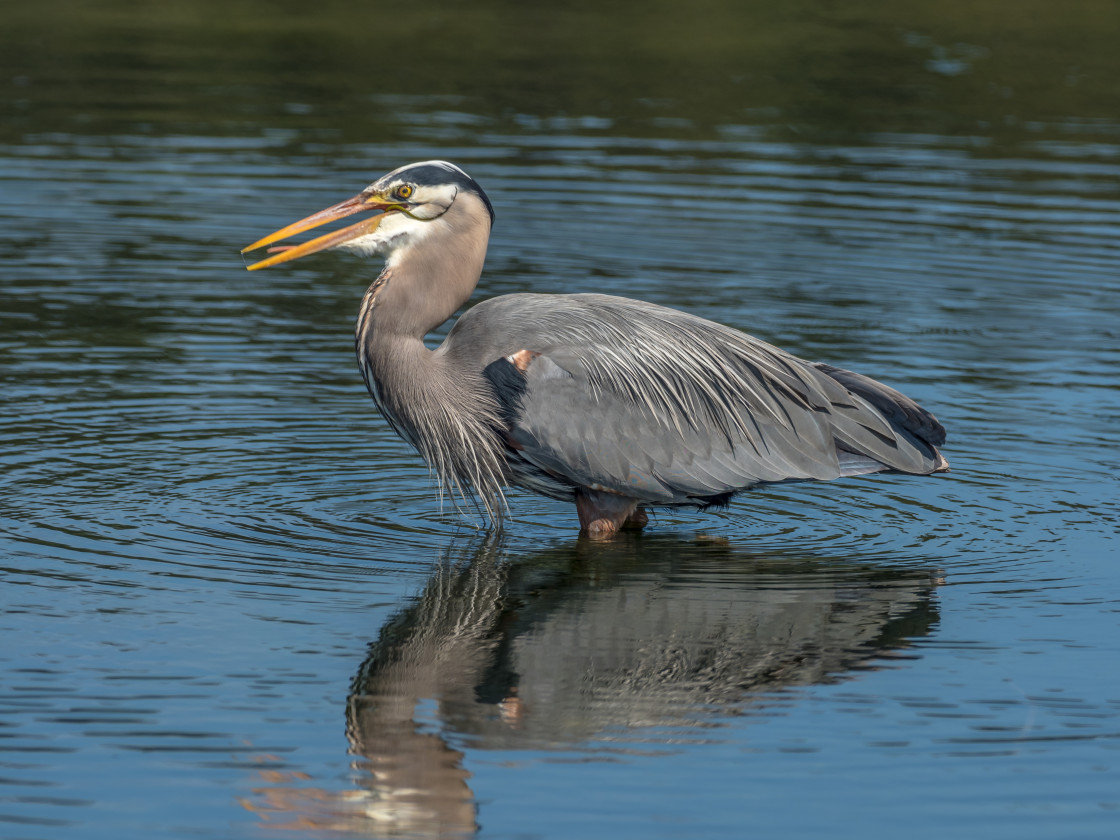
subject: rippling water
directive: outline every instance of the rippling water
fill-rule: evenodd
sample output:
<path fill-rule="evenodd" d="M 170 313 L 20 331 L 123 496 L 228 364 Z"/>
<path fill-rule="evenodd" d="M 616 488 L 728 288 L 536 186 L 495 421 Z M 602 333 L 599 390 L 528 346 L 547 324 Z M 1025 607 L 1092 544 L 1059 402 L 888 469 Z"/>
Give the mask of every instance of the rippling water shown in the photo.
<path fill-rule="evenodd" d="M 533 103 L 533 82 L 492 108 L 481 98 L 405 93 L 362 100 L 387 121 L 386 139 L 331 132 L 338 115 L 247 75 L 243 90 L 219 86 L 191 57 L 170 52 L 167 78 L 199 85 L 157 109 L 138 86 L 80 104 L 52 71 L 7 69 L 18 113 L 0 145 L 0 440 L 0 633 L 0 833 L 11 838 L 258 835 L 278 827 L 302 836 L 812 836 L 944 835 L 1113 837 L 1120 828 L 1117 523 L 1120 432 L 1120 129 L 1071 93 L 1071 114 L 1008 136 L 978 121 L 967 131 L 927 132 L 888 118 L 857 137 L 780 109 L 712 121 L 684 100 L 633 110 L 597 101 L 573 116 Z M 246 274 L 237 249 L 282 224 L 349 195 L 389 168 L 433 156 L 458 161 L 487 188 L 499 214 L 478 298 L 516 291 L 608 291 L 678 307 L 746 330 L 804 357 L 847 366 L 903 388 L 946 423 L 953 473 L 935 478 L 878 477 L 756 491 L 719 513 L 657 513 L 646 534 L 599 546 L 577 540 L 571 507 L 515 493 L 507 532 L 488 535 L 435 491 L 425 468 L 375 414 L 352 359 L 352 319 L 373 267 L 330 254 L 259 275 Z M 129 78 L 133 31 L 112 16 L 101 21 L 106 63 L 90 86 Z M 886 27 L 883 37 L 930 53 L 929 78 L 955 80 L 976 51 L 935 47 Z M 933 99 L 928 113 L 964 117 L 971 105 Z M 228 94 L 239 122 L 204 105 Z M 272 106 L 285 120 L 252 116 Z"/>

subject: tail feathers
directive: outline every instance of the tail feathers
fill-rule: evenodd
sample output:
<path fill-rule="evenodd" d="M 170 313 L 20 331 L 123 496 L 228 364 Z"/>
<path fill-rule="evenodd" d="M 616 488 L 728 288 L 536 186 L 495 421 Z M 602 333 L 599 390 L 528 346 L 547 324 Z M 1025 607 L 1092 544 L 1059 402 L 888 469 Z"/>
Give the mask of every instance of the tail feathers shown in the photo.
<path fill-rule="evenodd" d="M 870 474 L 885 471 L 892 468 L 866 455 L 854 453 L 838 447 L 837 453 L 841 477 L 849 477 Z"/>
<path fill-rule="evenodd" d="M 907 396 L 869 377 L 822 363 L 813 366 L 865 402 L 893 427 L 897 442 L 908 439 L 912 444 L 909 452 L 919 460 L 898 458 L 901 452 L 895 447 L 884 448 L 878 438 L 848 424 L 835 428 L 838 459 L 842 477 L 894 470 L 927 474 L 949 471 L 949 463 L 937 449 L 946 439 L 946 431 L 933 415 Z"/>
<path fill-rule="evenodd" d="M 933 415 L 907 396 L 875 380 L 857 373 L 822 363 L 815 363 L 816 369 L 827 375 L 855 394 L 865 399 L 888 420 L 909 432 L 932 447 L 943 445 L 946 439 L 946 431 Z"/>
<path fill-rule="evenodd" d="M 869 456 L 850 452 L 838 446 L 837 453 L 840 470 L 840 477 L 851 477 L 895 470 L 896 469 Z M 951 471 L 948 460 L 935 448 L 933 452 L 939 463 L 928 474 Z"/>

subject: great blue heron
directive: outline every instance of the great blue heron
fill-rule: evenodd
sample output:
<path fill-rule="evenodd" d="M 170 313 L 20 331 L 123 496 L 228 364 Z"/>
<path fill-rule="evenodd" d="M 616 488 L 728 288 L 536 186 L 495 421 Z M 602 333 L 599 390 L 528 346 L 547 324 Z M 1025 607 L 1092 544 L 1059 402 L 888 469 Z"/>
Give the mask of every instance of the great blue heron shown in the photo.
<path fill-rule="evenodd" d="M 500 521 L 505 504 L 503 487 L 513 485 L 575 504 L 582 530 L 598 538 L 647 523 L 645 507 L 724 505 L 737 493 L 760 484 L 892 472 L 926 475 L 949 469 L 939 450 L 946 432 L 931 414 L 902 394 L 868 377 L 824 364 L 805 361 L 737 330 L 676 310 L 626 298 L 596 294 L 510 294 L 491 299 L 466 310 L 437 349 L 429 350 L 422 339 L 466 303 L 480 277 L 495 211 L 481 187 L 459 167 L 441 160 L 404 165 L 380 178 L 355 196 L 278 230 L 243 250 L 250 251 L 358 212 L 381 211 L 379 215 L 297 245 L 274 245 L 272 255 L 247 267 L 252 271 L 334 247 L 386 258 L 384 268 L 364 294 L 356 324 L 356 352 L 362 375 L 375 403 L 398 434 L 417 449 L 450 492 L 479 499 L 492 521 Z"/>

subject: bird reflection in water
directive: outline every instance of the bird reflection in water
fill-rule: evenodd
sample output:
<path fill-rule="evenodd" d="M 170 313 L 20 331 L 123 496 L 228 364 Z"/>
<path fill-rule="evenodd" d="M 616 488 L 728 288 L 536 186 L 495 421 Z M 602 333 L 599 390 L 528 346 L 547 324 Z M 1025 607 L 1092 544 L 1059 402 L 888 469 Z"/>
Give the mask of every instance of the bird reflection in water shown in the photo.
<path fill-rule="evenodd" d="M 353 791 L 331 792 L 299 785 L 293 775 L 271 774 L 249 806 L 274 826 L 323 829 L 378 836 L 468 836 L 476 832 L 476 804 L 464 764 L 465 750 L 579 750 L 581 755 L 645 753 L 676 743 L 717 738 L 721 719 L 733 714 L 780 714 L 781 689 L 834 681 L 902 653 L 910 639 L 927 635 L 938 620 L 931 569 L 870 561 L 825 559 L 787 553 L 752 554 L 720 542 L 635 538 L 612 543 L 581 542 L 510 562 L 495 539 L 444 555 L 423 591 L 384 626 L 354 678 L 346 708 L 347 734 L 355 770 Z"/>

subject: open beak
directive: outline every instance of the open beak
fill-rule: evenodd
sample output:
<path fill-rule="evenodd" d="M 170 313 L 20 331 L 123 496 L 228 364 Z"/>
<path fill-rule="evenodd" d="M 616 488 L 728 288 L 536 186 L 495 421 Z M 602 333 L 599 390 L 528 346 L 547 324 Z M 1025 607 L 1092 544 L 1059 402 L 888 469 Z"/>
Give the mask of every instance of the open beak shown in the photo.
<path fill-rule="evenodd" d="M 385 217 L 385 213 L 296 245 L 276 245 L 267 249 L 271 256 L 247 266 L 247 270 L 252 271 L 292 260 L 336 246 L 374 231 Z M 322 210 L 272 233 L 243 249 L 242 254 L 252 251 L 313 228 L 361 212 L 394 209 L 396 206 L 359 195 Z"/>

